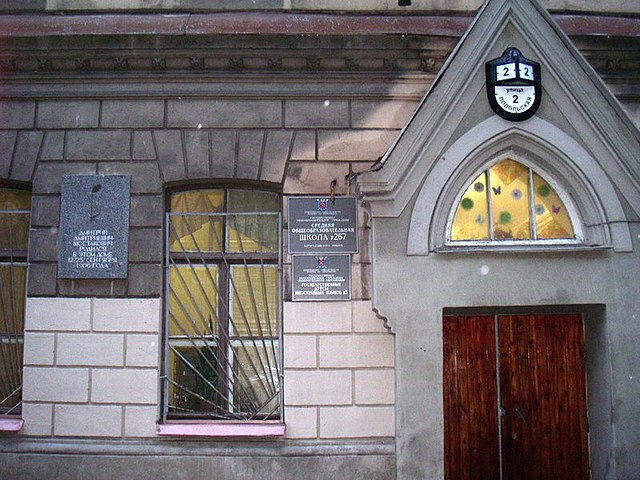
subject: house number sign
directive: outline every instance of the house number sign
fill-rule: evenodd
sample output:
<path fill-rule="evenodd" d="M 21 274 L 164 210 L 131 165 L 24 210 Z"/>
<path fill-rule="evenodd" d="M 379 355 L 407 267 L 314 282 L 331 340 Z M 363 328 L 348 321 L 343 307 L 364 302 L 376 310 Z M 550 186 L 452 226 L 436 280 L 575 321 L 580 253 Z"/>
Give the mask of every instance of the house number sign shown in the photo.
<path fill-rule="evenodd" d="M 541 95 L 540 65 L 535 62 L 524 57 L 517 48 L 511 47 L 505 50 L 502 56 L 486 63 L 486 84 L 489 103 L 496 114 L 507 120 L 514 121 L 524 121 L 534 115 L 540 105 Z"/>

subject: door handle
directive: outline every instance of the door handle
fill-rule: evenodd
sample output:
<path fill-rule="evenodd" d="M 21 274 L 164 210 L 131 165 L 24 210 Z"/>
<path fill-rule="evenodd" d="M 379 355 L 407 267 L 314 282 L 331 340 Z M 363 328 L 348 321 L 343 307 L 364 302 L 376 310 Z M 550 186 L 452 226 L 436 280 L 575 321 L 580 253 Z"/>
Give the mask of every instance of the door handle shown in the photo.
<path fill-rule="evenodd" d="M 528 426 L 527 423 L 526 419 L 522 410 L 521 407 L 517 406 L 516 406 L 514 410 L 517 416 L 518 416 L 525 426 Z"/>

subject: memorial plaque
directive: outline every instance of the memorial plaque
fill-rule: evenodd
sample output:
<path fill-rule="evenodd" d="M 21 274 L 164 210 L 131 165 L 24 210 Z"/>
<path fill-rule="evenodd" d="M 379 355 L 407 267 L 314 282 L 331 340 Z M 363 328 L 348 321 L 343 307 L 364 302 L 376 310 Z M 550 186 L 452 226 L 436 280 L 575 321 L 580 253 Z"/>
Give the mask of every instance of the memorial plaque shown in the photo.
<path fill-rule="evenodd" d="M 297 255 L 292 257 L 292 301 L 347 301 L 351 299 L 351 277 L 350 273 L 351 259 L 349 254 L 339 254 L 335 255 Z"/>
<path fill-rule="evenodd" d="M 58 269 L 58 278 L 84 279 L 127 278 L 130 189 L 130 176 L 121 175 L 63 176 L 60 221 L 60 243 Z"/>
<path fill-rule="evenodd" d="M 326 253 L 357 253 L 358 248 L 357 210 L 355 197 L 337 197 L 332 201 L 330 197 L 318 196 L 316 197 L 290 197 L 288 205 L 288 243 L 289 253 L 303 253 L 307 254 Z"/>

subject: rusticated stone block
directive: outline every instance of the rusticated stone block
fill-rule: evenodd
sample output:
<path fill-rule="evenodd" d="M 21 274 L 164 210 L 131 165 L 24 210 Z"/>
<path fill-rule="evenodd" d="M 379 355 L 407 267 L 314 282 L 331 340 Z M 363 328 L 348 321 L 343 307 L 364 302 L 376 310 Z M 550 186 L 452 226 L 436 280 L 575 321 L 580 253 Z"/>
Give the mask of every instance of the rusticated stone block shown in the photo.
<path fill-rule="evenodd" d="M 287 387 L 285 391 L 285 405 L 307 406 L 316 405 L 352 405 L 352 377 L 351 370 L 344 370 L 287 370 L 285 374 L 287 379 Z"/>
<path fill-rule="evenodd" d="M 125 298 L 127 299 L 93 299 L 93 330 L 104 332 L 125 332 L 158 333 L 160 326 L 160 299 Z"/>
<path fill-rule="evenodd" d="M 96 165 L 92 163 L 73 163 L 69 164 L 57 163 L 39 163 L 36 167 L 36 171 L 33 182 L 33 192 L 45 194 L 59 194 L 61 190 L 62 175 L 91 175 L 96 173 Z"/>
<path fill-rule="evenodd" d="M 354 100 L 351 104 L 351 109 L 352 127 L 357 128 L 375 128 L 398 129 L 403 128 L 417 107 L 417 102 L 396 100 L 392 101 L 362 101 Z"/>
<path fill-rule="evenodd" d="M 316 132 L 313 130 L 303 130 L 295 132 L 295 136 L 294 143 L 291 154 L 291 160 L 313 161 L 317 159 L 316 152 Z"/>
<path fill-rule="evenodd" d="M 257 180 L 258 176 L 262 151 L 265 132 L 258 130 L 240 130 L 239 135 L 238 158 L 236 168 L 236 178 Z"/>
<path fill-rule="evenodd" d="M 285 102 L 285 127 L 290 128 L 324 128 L 349 127 L 349 106 L 347 101 L 341 100 L 289 100 Z"/>
<path fill-rule="evenodd" d="M 159 227 L 163 225 L 164 211 L 164 198 L 160 195 L 134 195 L 131 197 L 130 212 L 130 227 L 149 227 L 154 226 Z"/>
<path fill-rule="evenodd" d="M 105 175 L 131 175 L 131 194 L 139 194 L 158 193 L 162 192 L 162 183 L 157 163 L 155 162 L 103 162 L 98 165 L 98 174 Z"/>
<path fill-rule="evenodd" d="M 34 128 L 35 122 L 35 102 L 31 101 L 0 101 L 0 129 L 29 129 Z"/>
<path fill-rule="evenodd" d="M 211 175 L 215 178 L 228 178 L 233 177 L 235 160 L 236 146 L 236 140 L 237 132 L 228 130 L 213 130 L 210 132 L 211 148 Z"/>
<path fill-rule="evenodd" d="M 36 331 L 40 330 L 55 331 L 87 331 L 90 329 L 91 315 L 91 300 L 87 298 L 79 299 L 75 299 L 56 297 L 58 298 L 28 298 L 26 303 L 25 322 L 25 327 L 26 331 Z"/>
<path fill-rule="evenodd" d="M 122 432 L 122 406 L 84 405 L 55 405 L 55 416 L 54 435 L 59 436 L 105 437 L 120 437 Z"/>
<path fill-rule="evenodd" d="M 39 296 L 52 296 L 56 294 L 57 263 L 35 263 L 31 262 L 29 268 L 28 295 L 32 297 Z"/>
<path fill-rule="evenodd" d="M 56 356 L 56 361 L 58 366 L 123 366 L 124 362 L 124 339 L 122 334 L 72 333 L 59 333 L 57 337 Z"/>
<path fill-rule="evenodd" d="M 156 153 L 151 131 L 133 131 L 133 149 L 132 156 L 134 160 L 152 160 L 156 159 Z"/>
<path fill-rule="evenodd" d="M 158 373 L 156 369 L 96 369 L 92 371 L 91 394 L 91 401 L 94 403 L 116 403 L 139 404 L 155 404 L 157 401 L 158 381 L 157 377 Z"/>
<path fill-rule="evenodd" d="M 133 228 L 129 230 L 129 262 L 152 262 L 161 263 L 163 258 L 163 243 L 164 237 L 162 228 Z"/>
<path fill-rule="evenodd" d="M 208 178 L 210 174 L 209 171 L 209 136 L 207 131 L 196 130 L 194 131 L 186 131 L 183 133 L 184 137 L 187 162 L 188 176 L 193 179 L 202 178 Z"/>
<path fill-rule="evenodd" d="M 155 264 L 148 263 L 144 264 L 129 264 L 129 275 L 127 292 L 129 296 L 140 296 L 144 297 L 153 296 L 160 296 L 162 293 L 162 285 L 163 273 L 161 264 Z"/>
<path fill-rule="evenodd" d="M 398 131 L 388 130 L 331 130 L 331 131 L 318 131 L 318 154 L 319 160 L 364 161 L 369 161 L 374 162 L 385 153 L 398 134 Z"/>
<path fill-rule="evenodd" d="M 235 128 L 280 127 L 282 123 L 281 101 L 275 100 L 172 100 L 168 102 L 167 127 L 198 128 L 218 128 L 222 127 Z"/>
<path fill-rule="evenodd" d="M 284 319 L 283 322 L 285 333 L 318 333 L 351 332 L 351 307 L 349 302 L 285 302 L 283 306 Z"/>
<path fill-rule="evenodd" d="M 287 438 L 297 438 L 301 439 L 308 438 L 316 438 L 318 434 L 317 407 L 299 407 L 285 406 L 285 414 L 287 427 L 286 432 Z"/>
<path fill-rule="evenodd" d="M 372 437 L 391 437 L 395 435 L 394 406 L 350 406 L 346 407 L 320 407 L 320 438 L 326 438 Z"/>
<path fill-rule="evenodd" d="M 89 370 L 86 368 L 66 368 L 32 367 L 24 366 L 23 385 L 23 400 L 28 401 L 73 402 L 87 402 L 89 399 Z"/>
<path fill-rule="evenodd" d="M 35 227 L 59 227 L 60 203 L 60 196 L 41 196 L 35 195 L 32 196 L 31 219 L 31 225 Z"/>
<path fill-rule="evenodd" d="M 84 101 L 72 101 L 66 100 L 62 101 L 44 100 L 39 102 L 38 109 L 37 127 L 44 129 L 63 129 L 86 128 L 94 128 L 98 127 L 99 113 L 99 101 L 90 100 Z"/>
<path fill-rule="evenodd" d="M 13 131 L 0 131 L 0 178 L 8 178 L 17 136 L 17 132 Z"/>
<path fill-rule="evenodd" d="M 331 182 L 336 179 L 336 194 L 348 194 L 348 186 L 345 181 L 345 176 L 349 174 L 349 164 L 336 162 L 319 162 L 289 162 L 287 168 L 287 173 L 285 178 L 284 189 L 284 194 L 320 194 L 325 195 L 329 193 Z"/>
<path fill-rule="evenodd" d="M 174 130 L 160 130 L 152 132 L 155 138 L 158 151 L 158 162 L 162 177 L 166 183 L 167 182 L 186 179 L 186 175 L 181 132 Z"/>
<path fill-rule="evenodd" d="M 394 349 L 393 336 L 389 334 L 354 334 L 352 335 L 331 335 L 319 337 L 319 351 L 320 367 L 325 368 L 370 367 L 394 367 Z"/>
<path fill-rule="evenodd" d="M 65 133 L 62 131 L 46 131 L 41 153 L 40 160 L 46 161 L 51 160 L 63 160 L 64 150 Z"/>
<path fill-rule="evenodd" d="M 71 131 L 67 133 L 66 142 L 66 158 L 69 160 L 128 160 L 131 155 L 131 133 L 126 130 L 85 130 L 81 131 Z"/>
<path fill-rule="evenodd" d="M 102 107 L 102 118 L 101 125 L 104 129 L 113 127 L 120 128 L 157 128 L 163 126 L 164 118 L 164 101 L 160 100 L 104 100 Z"/>
<path fill-rule="evenodd" d="M 40 261 L 49 262 L 57 262 L 58 258 L 58 238 L 59 232 L 58 228 L 52 227 L 46 228 L 34 228 L 30 229 L 29 240 L 29 256 L 30 260 L 36 262 Z"/>
<path fill-rule="evenodd" d="M 266 135 L 260 176 L 260 180 L 278 183 L 282 182 L 290 149 L 293 136 L 292 132 L 281 130 L 279 131 L 266 131 L 265 134 Z"/>
<path fill-rule="evenodd" d="M 13 161 L 10 174 L 10 178 L 14 180 L 25 181 L 30 181 L 32 178 L 41 144 L 44 136 L 43 132 L 33 131 L 31 132 L 20 132 L 18 135 Z"/>

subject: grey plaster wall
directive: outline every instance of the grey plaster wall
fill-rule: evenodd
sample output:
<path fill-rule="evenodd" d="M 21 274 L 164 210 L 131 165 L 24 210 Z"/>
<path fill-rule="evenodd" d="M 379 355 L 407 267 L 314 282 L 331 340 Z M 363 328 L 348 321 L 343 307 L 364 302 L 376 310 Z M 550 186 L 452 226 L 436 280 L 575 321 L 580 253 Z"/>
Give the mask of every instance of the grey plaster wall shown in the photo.
<path fill-rule="evenodd" d="M 407 2 L 384 0 L 351 0 L 347 6 L 340 0 L 265 0 L 258 2 L 251 0 L 237 0 L 230 2 L 223 0 L 54 0 L 30 0 L 26 2 L 8 0 L 4 5 L 4 9 L 86 10 L 181 10 L 190 9 L 219 11 L 238 10 L 273 10 L 352 11 L 356 12 L 369 11 L 398 12 L 465 11 L 475 11 L 483 4 L 482 0 L 411 0 Z M 554 10 L 616 12 L 639 12 L 640 8 L 632 2 L 621 0 L 609 0 L 600 2 L 596 0 L 547 0 L 542 3 L 548 8 Z"/>
<path fill-rule="evenodd" d="M 636 372 L 640 357 L 636 339 L 640 334 L 638 286 L 640 282 L 640 224 L 632 225 L 635 253 L 614 253 L 610 251 L 538 253 L 456 253 L 407 256 L 405 240 L 410 217 L 406 213 L 397 219 L 373 218 L 374 305 L 387 319 L 396 334 L 396 375 L 397 397 L 403 400 L 396 404 L 397 440 L 399 459 L 399 478 L 443 478 L 442 337 L 442 314 L 446 308 L 463 307 L 476 311 L 483 307 L 501 308 L 512 307 L 526 312 L 570 309 L 585 313 L 589 395 L 589 409 L 593 478 L 636 478 L 640 473 L 640 460 L 629 452 L 638 451 L 640 420 L 636 414 L 640 388 Z"/>
<path fill-rule="evenodd" d="M 391 480 L 395 478 L 395 466 L 393 445 L 387 442 L 369 443 L 329 443 L 319 446 L 290 443 L 250 442 L 239 442 L 235 444 L 222 444 L 210 442 L 133 442 L 127 446 L 104 442 L 88 442 L 6 441 L 0 440 L 0 476 L 5 479 L 82 480 L 90 478 L 95 480 L 130 479 L 145 480 L 168 478 L 238 480 L 310 480 L 315 479 L 338 480 L 364 478 L 375 480 Z"/>

